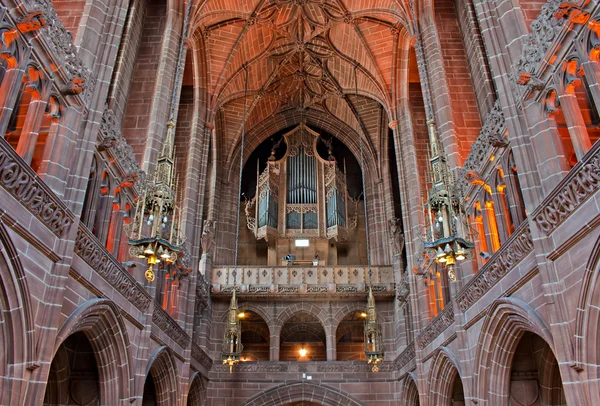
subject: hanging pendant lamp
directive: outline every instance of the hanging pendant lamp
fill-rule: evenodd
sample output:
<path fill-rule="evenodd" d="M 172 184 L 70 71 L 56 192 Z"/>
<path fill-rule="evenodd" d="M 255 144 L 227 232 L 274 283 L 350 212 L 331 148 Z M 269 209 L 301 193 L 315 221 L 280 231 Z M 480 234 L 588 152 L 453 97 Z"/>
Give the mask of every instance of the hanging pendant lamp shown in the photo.
<path fill-rule="evenodd" d="M 241 200 L 238 197 L 237 202 L 236 219 L 237 217 L 234 259 L 234 269 L 232 273 L 234 281 L 231 300 L 228 312 L 228 319 L 222 346 L 222 363 L 229 366 L 229 372 L 233 373 L 233 367 L 240 362 L 240 358 L 243 348 L 241 341 L 241 336 L 242 332 L 236 296 L 237 267 L 239 246 L 239 228 L 240 216 L 239 216 Z M 241 196 L 242 181 L 245 139 L 245 126 L 247 115 L 247 102 L 246 104 L 248 85 L 248 67 L 245 63 L 243 67 L 245 71 L 244 104 L 244 109 L 241 136 L 241 141 L 239 169 L 239 181 L 238 196 Z"/>

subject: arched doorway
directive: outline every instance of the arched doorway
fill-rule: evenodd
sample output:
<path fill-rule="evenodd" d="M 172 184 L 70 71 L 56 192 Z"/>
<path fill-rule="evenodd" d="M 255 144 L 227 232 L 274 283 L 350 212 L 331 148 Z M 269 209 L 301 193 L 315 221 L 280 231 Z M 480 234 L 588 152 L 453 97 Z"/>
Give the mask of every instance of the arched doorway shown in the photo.
<path fill-rule="evenodd" d="M 52 362 L 44 399 L 44 405 L 99 405 L 103 403 L 100 394 L 100 389 L 98 365 L 94 351 L 86 334 L 82 332 L 76 332 L 67 338 L 60 346 Z"/>
<path fill-rule="evenodd" d="M 565 396 L 557 360 L 547 343 L 539 336 L 530 332 L 525 332 L 520 339 L 513 355 L 510 372 L 509 406 L 524 405 L 542 405 L 555 406 L 566 405 Z"/>
<path fill-rule="evenodd" d="M 361 360 L 365 362 L 366 358 L 363 347 L 364 339 L 364 321 L 367 314 L 363 311 L 353 311 L 344 317 L 337 328 L 336 335 L 336 360 Z"/>
<path fill-rule="evenodd" d="M 242 362 L 255 361 L 268 361 L 270 358 L 270 334 L 268 325 L 260 315 L 255 312 L 247 310 L 241 310 L 239 316 L 241 321 L 242 331 L 241 339 L 243 347 L 243 350 L 240 358 Z"/>
<path fill-rule="evenodd" d="M 327 358 L 326 343 L 326 335 L 323 327 L 318 318 L 311 314 L 303 312 L 299 312 L 288 319 L 281 329 L 280 340 L 280 354 L 279 359 L 282 361 L 325 361 Z"/>
<path fill-rule="evenodd" d="M 165 347 L 160 347 L 154 352 L 149 361 L 149 367 L 144 385 L 144 389 L 142 401 L 142 406 L 168 406 L 177 404 L 177 375 L 176 364 L 170 351 Z"/>

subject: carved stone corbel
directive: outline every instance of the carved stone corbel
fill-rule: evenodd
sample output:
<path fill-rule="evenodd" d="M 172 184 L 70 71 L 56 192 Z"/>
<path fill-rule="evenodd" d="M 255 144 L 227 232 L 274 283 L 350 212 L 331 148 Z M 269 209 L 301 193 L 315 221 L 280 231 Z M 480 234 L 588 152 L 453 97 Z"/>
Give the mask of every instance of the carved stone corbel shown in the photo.
<path fill-rule="evenodd" d="M 19 31 L 24 34 L 30 32 L 37 31 L 41 29 L 46 27 L 46 18 L 43 12 L 39 10 L 35 10 L 37 11 L 32 11 L 23 16 L 16 24 Z"/>
<path fill-rule="evenodd" d="M 70 82 L 66 84 L 61 88 L 61 92 L 65 95 L 77 95 L 81 94 L 84 90 L 84 85 L 85 81 L 83 78 L 79 77 L 74 77 L 76 78 L 72 78 Z"/>

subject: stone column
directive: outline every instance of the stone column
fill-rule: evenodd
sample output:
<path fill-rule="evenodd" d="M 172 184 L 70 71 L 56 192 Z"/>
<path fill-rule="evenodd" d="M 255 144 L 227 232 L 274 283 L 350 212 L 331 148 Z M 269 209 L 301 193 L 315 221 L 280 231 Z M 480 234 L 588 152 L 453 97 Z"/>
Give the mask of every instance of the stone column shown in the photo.
<path fill-rule="evenodd" d="M 586 124 L 578 104 L 577 97 L 572 91 L 569 91 L 559 95 L 560 105 L 562 109 L 573 146 L 577 159 L 581 160 L 585 154 L 591 147 L 591 143 L 589 135 L 587 131 Z"/>

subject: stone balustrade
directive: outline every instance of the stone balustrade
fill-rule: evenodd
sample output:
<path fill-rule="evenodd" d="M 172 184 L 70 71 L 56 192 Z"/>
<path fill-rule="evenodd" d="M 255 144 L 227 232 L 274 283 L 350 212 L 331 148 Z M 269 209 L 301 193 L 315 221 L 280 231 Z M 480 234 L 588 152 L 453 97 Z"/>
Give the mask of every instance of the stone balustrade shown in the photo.
<path fill-rule="evenodd" d="M 367 266 L 316 266 L 312 267 L 280 266 L 271 267 L 267 266 L 255 266 L 253 267 L 217 267 L 212 269 L 212 276 L 213 294 L 229 293 L 233 290 L 234 280 L 233 272 L 236 271 L 235 285 L 237 291 L 244 294 L 271 294 L 300 293 L 309 294 L 330 293 L 349 294 L 366 292 L 369 276 Z M 393 294 L 394 287 L 393 272 L 392 266 L 376 266 L 371 268 L 372 272 L 371 279 L 374 294 Z"/>

